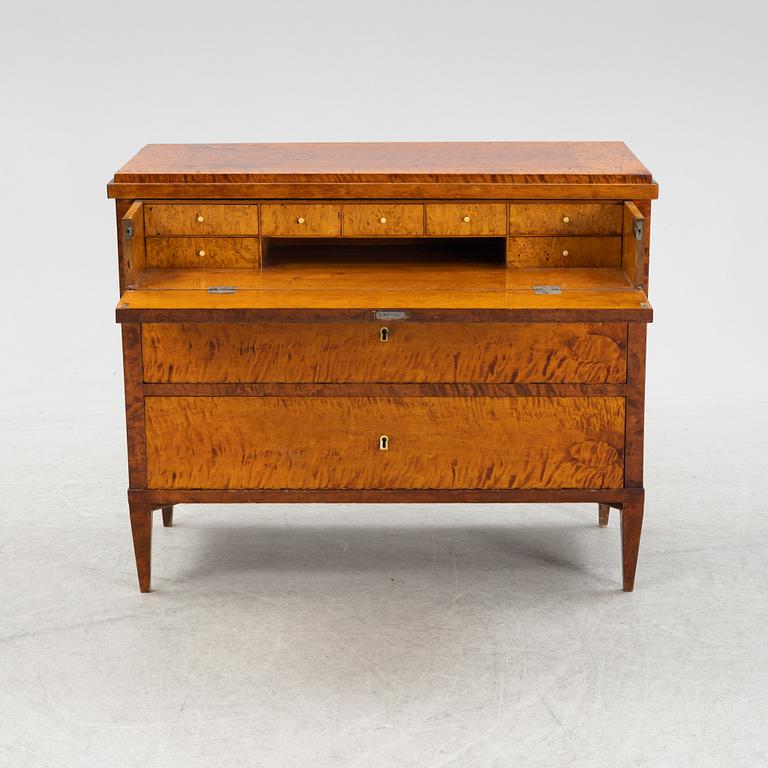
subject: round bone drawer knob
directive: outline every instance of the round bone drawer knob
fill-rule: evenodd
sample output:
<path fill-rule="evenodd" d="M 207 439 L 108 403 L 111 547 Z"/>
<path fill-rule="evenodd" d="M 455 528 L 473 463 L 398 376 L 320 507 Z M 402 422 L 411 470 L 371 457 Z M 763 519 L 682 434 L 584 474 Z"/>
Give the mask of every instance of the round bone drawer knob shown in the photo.
<path fill-rule="evenodd" d="M 466 214 L 463 218 L 463 222 L 465 223 L 469 223 L 470 221 L 470 216 L 466 216 Z"/>
<path fill-rule="evenodd" d="M 563 250 L 562 254 L 565 258 L 566 257 L 569 255 L 569 251 L 567 250 Z"/>
<path fill-rule="evenodd" d="M 197 215 L 196 219 L 198 223 L 200 223 L 204 222 L 204 217 L 201 215 Z"/>
<path fill-rule="evenodd" d="M 305 223 L 305 219 L 302 217 L 298 217 L 297 219 L 297 223 L 299 224 L 303 224 Z"/>
<path fill-rule="evenodd" d="M 204 249 L 203 251 L 202 249 L 198 251 L 198 256 L 203 257 L 207 254 L 206 253 Z"/>
<path fill-rule="evenodd" d="M 386 224 L 387 222 L 387 221 L 386 217 L 381 217 L 380 219 L 380 223 L 382 224 Z"/>
<path fill-rule="evenodd" d="M 570 218 L 568 216 L 564 216 L 562 220 L 564 224 L 565 222 L 566 224 L 570 222 Z"/>

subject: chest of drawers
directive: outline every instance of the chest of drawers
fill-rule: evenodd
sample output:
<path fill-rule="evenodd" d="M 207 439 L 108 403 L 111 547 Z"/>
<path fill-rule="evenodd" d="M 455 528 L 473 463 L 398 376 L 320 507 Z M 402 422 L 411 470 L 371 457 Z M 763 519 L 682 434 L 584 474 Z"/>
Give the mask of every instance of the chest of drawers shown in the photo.
<path fill-rule="evenodd" d="M 116 317 L 122 328 L 127 423 L 130 515 L 140 590 L 150 591 L 152 512 L 162 508 L 164 524 L 172 526 L 174 504 L 233 502 L 590 502 L 599 506 L 599 524 L 605 526 L 612 507 L 620 511 L 624 590 L 633 590 L 643 513 L 643 429 L 646 327 L 653 315 L 647 296 L 650 206 L 658 188 L 647 170 L 622 143 L 485 143 L 457 144 L 148 145 L 117 172 L 107 189 L 117 208 L 120 291 Z"/>

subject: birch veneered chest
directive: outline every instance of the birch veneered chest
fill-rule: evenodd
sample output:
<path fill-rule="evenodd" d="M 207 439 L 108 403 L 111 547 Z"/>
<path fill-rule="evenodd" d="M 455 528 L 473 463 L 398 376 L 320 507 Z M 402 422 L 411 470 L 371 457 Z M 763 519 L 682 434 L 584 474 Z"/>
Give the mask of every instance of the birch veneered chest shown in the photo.
<path fill-rule="evenodd" d="M 621 142 L 573 143 L 299 144 L 148 145 L 116 173 L 107 190 L 117 206 L 121 298 L 116 311 L 123 338 L 129 469 L 129 504 L 140 589 L 149 592 L 152 512 L 162 508 L 165 526 L 171 526 L 174 504 L 206 502 L 592 502 L 600 505 L 599 523 L 606 526 L 610 507 L 620 509 L 624 590 L 632 590 L 643 514 L 643 427 L 646 325 L 652 318 L 647 285 L 650 205 L 659 191 L 649 172 Z"/>

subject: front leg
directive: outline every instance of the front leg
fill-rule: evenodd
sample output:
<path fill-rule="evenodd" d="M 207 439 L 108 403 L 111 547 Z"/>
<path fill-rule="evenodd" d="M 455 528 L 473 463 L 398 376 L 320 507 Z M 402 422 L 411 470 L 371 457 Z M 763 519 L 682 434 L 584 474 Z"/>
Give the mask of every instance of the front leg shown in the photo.
<path fill-rule="evenodd" d="M 153 507 L 143 504 L 129 503 L 131 525 L 137 572 L 140 591 L 144 593 L 151 592 L 151 553 L 152 531 L 152 521 Z"/>
<path fill-rule="evenodd" d="M 631 592 L 634 588 L 635 575 L 643 521 L 644 505 L 643 501 L 624 502 L 621 511 L 621 533 L 623 577 L 623 591 Z"/>

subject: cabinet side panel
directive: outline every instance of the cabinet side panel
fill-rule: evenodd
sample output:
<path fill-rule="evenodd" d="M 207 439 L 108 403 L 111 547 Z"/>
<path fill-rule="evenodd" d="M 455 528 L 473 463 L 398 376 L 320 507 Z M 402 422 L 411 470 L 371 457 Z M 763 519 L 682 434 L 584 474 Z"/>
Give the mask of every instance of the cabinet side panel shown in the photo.
<path fill-rule="evenodd" d="M 137 323 L 126 323 L 121 326 L 122 331 L 127 442 L 129 473 L 129 484 L 131 489 L 146 488 L 147 480 L 145 422 L 145 408 L 142 377 L 141 344 L 141 326 Z"/>
<path fill-rule="evenodd" d="M 625 459 L 625 487 L 643 487 L 644 421 L 645 381 L 645 371 L 647 328 L 646 323 L 629 323 L 628 336 L 628 355 L 627 378 Z"/>
<path fill-rule="evenodd" d="M 116 209 L 116 222 L 119 284 L 120 294 L 122 294 L 130 283 L 130 275 L 125 262 L 124 245 L 124 240 L 121 225 L 122 219 L 130 207 L 133 201 L 125 199 L 115 199 Z"/>

